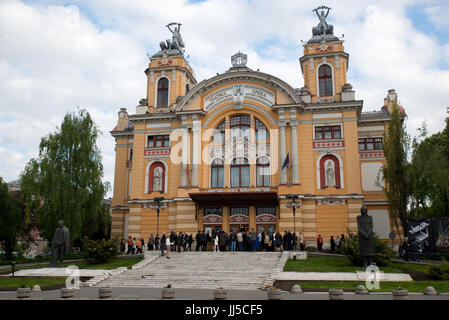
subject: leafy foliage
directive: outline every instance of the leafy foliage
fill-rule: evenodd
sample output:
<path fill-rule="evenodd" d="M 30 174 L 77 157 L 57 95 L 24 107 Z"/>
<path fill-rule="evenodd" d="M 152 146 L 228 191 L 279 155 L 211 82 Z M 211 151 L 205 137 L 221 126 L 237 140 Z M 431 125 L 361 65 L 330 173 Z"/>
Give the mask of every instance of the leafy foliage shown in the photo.
<path fill-rule="evenodd" d="M 396 100 L 392 104 L 391 118 L 387 131 L 384 135 L 383 149 L 385 154 L 386 164 L 382 169 L 382 174 L 385 181 L 383 189 L 389 201 L 390 212 L 392 216 L 396 229 L 399 234 L 399 221 L 401 224 L 402 230 L 406 230 L 405 223 L 407 216 L 408 189 L 407 188 L 407 169 L 408 165 L 407 158 L 407 152 L 409 143 L 409 139 L 403 123 L 403 118 Z"/>
<path fill-rule="evenodd" d="M 434 278 L 440 280 L 449 280 L 449 262 L 448 262 L 443 259 L 442 263 L 438 264 L 430 264 L 428 272 L 433 279 Z"/>
<path fill-rule="evenodd" d="M 99 240 L 90 240 L 85 236 L 82 241 L 83 245 L 83 255 L 86 261 L 91 264 L 98 264 L 106 262 L 112 257 L 116 256 L 119 252 L 119 238 L 117 237 L 107 240 L 103 239 Z"/>
<path fill-rule="evenodd" d="M 13 251 L 16 244 L 16 240 L 19 235 L 23 233 L 22 217 L 19 205 L 17 200 L 8 190 L 8 186 L 0 176 L 0 245 L 4 248 L 7 260 L 11 260 Z"/>
<path fill-rule="evenodd" d="M 419 131 L 419 135 L 413 140 L 413 149 L 412 158 L 409 167 L 407 180 L 409 181 L 410 189 L 410 211 L 412 216 L 419 217 L 442 216 L 449 216 L 449 117 L 446 118 L 446 126 L 444 130 L 427 138 L 427 131 L 425 122 Z"/>
<path fill-rule="evenodd" d="M 99 131 L 86 109 L 66 114 L 60 128 L 41 139 L 39 157 L 29 161 L 21 178 L 22 191 L 29 205 L 33 204 L 33 199 L 37 199 L 41 202 L 37 210 L 38 225 L 47 239 L 51 240 L 59 220 L 64 220 L 64 224 L 70 229 L 72 239 L 76 239 L 86 235 L 90 238 L 105 236 L 108 228 L 103 225 L 110 222 L 109 213 L 102 205 L 103 198 L 110 185 L 101 181 L 103 170 L 100 151 L 96 144 Z M 28 212 L 33 209 L 27 208 Z"/>
<path fill-rule="evenodd" d="M 359 242 L 359 238 L 358 234 L 353 233 L 347 229 L 348 237 L 342 243 L 340 248 L 340 252 L 348 257 L 349 260 L 355 265 L 363 266 L 363 261 L 360 255 Z M 391 257 L 393 257 L 394 253 L 387 243 L 381 241 L 375 233 L 374 236 L 374 244 L 375 254 L 374 261 L 377 266 L 386 266 L 389 262 Z"/>

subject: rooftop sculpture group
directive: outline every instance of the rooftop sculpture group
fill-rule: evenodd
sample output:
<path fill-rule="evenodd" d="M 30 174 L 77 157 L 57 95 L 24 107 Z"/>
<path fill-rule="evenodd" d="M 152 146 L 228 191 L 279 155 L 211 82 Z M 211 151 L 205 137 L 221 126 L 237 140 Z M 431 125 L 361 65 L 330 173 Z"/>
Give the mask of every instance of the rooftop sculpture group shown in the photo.
<path fill-rule="evenodd" d="M 156 57 L 165 55 L 168 56 L 179 55 L 183 55 L 185 50 L 184 49 L 185 45 L 181 36 L 180 31 L 181 23 L 172 22 L 166 26 L 172 34 L 172 39 L 167 39 L 165 42 L 163 41 L 160 42 L 160 46 L 161 50 L 153 56 Z M 172 30 L 172 25 L 174 27 Z"/>
<path fill-rule="evenodd" d="M 327 40 L 332 41 L 338 40 L 338 38 L 334 36 L 334 30 L 333 25 L 327 23 L 326 19 L 328 16 L 331 8 L 326 6 L 321 6 L 311 11 L 315 12 L 319 20 L 319 24 L 312 28 L 312 37 L 309 41 L 309 43 L 325 41 Z"/>

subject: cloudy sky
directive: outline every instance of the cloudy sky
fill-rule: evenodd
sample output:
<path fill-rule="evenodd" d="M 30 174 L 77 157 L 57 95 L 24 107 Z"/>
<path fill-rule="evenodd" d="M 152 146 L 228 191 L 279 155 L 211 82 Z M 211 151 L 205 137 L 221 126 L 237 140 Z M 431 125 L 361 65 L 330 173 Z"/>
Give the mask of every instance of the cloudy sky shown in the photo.
<path fill-rule="evenodd" d="M 6 182 L 17 179 L 29 159 L 37 156 L 41 137 L 56 129 L 67 112 L 76 110 L 77 106 L 88 109 L 103 133 L 98 142 L 103 154 L 105 173 L 104 180 L 113 183 L 114 169 L 114 140 L 108 133 L 115 125 L 119 108 L 125 107 L 133 114 L 140 98 L 145 98 L 146 82 L 144 71 L 148 63 L 147 53 L 152 54 L 158 51 L 158 43 L 172 36 L 164 26 L 170 22 L 182 22 L 181 33 L 186 44 L 186 53 L 199 81 L 225 71 L 230 67 L 230 56 L 239 50 L 248 54 L 248 67 L 280 77 L 296 88 L 304 86 L 298 59 L 302 54 L 301 40 L 307 41 L 311 36 L 311 28 L 319 23 L 312 9 L 324 4 L 333 8 L 327 20 L 334 25 L 335 35 L 344 35 L 346 52 L 350 54 L 348 80 L 356 91 L 356 99 L 364 99 L 364 111 L 379 110 L 388 89 L 395 88 L 408 115 L 407 128 L 412 135 L 426 120 L 431 134 L 443 130 L 449 96 L 449 5 L 448 0 L 402 0 L 398 1 L 332 0 L 323 1 L 251 0 L 217 0 L 199 1 L 177 0 L 85 0 L 73 1 L 51 0 L 0 0 L 0 175 Z"/>

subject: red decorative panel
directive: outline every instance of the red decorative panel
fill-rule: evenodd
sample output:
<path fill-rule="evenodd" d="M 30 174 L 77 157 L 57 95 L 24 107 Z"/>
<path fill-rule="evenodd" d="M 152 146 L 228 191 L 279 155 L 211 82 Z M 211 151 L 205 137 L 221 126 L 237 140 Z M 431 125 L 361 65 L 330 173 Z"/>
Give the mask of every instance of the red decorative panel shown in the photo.
<path fill-rule="evenodd" d="M 360 158 L 364 159 L 377 158 L 384 158 L 384 152 L 382 151 L 375 151 L 371 152 L 359 152 Z"/>
<path fill-rule="evenodd" d="M 221 217 L 217 215 L 208 215 L 204 217 L 203 218 L 203 224 L 222 224 L 222 217 Z"/>
<path fill-rule="evenodd" d="M 166 155 L 170 155 L 170 148 L 156 148 L 152 149 L 146 149 L 144 152 L 144 156 L 151 156 Z"/>
<path fill-rule="evenodd" d="M 339 148 L 344 147 L 344 141 L 342 140 L 338 140 L 340 141 L 325 141 L 313 142 L 313 147 L 314 149 L 327 148 Z"/>
<path fill-rule="evenodd" d="M 229 223 L 232 224 L 249 223 L 249 219 L 248 216 L 242 215 L 234 215 L 229 218 Z"/>
<path fill-rule="evenodd" d="M 126 164 L 126 168 L 132 168 L 132 161 L 127 161 Z"/>
<path fill-rule="evenodd" d="M 266 214 L 261 214 L 263 215 L 258 215 L 256 218 L 256 223 L 275 223 L 276 221 L 276 217 L 274 215 Z"/>

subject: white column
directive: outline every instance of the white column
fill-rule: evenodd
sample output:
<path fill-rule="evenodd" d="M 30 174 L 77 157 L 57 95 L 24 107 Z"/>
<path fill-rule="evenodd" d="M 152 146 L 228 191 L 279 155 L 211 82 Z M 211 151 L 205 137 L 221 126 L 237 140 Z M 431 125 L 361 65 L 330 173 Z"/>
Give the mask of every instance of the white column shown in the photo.
<path fill-rule="evenodd" d="M 181 186 L 186 186 L 187 184 L 187 177 L 186 170 L 188 162 L 188 155 L 189 137 L 188 128 L 183 128 L 182 141 L 182 153 L 181 174 Z"/>
<path fill-rule="evenodd" d="M 291 157 L 292 167 L 292 184 L 299 184 L 299 178 L 298 157 L 298 152 L 297 131 L 297 122 L 295 121 L 290 122 L 291 127 L 291 131 L 292 137 L 291 141 L 292 145 L 291 147 L 292 153 Z"/>
<path fill-rule="evenodd" d="M 286 156 L 286 144 L 285 127 L 285 123 L 279 123 L 280 135 L 280 174 L 281 172 L 280 180 L 280 184 L 287 184 L 287 168 L 282 169 Z"/>
<path fill-rule="evenodd" d="M 198 121 L 194 121 L 193 128 L 193 141 L 192 168 L 192 186 L 198 186 L 198 178 L 199 158 L 200 160 L 199 154 L 199 150 L 201 150 L 201 140 L 198 138 L 202 135 L 200 133 L 201 129 L 200 122 Z"/>

